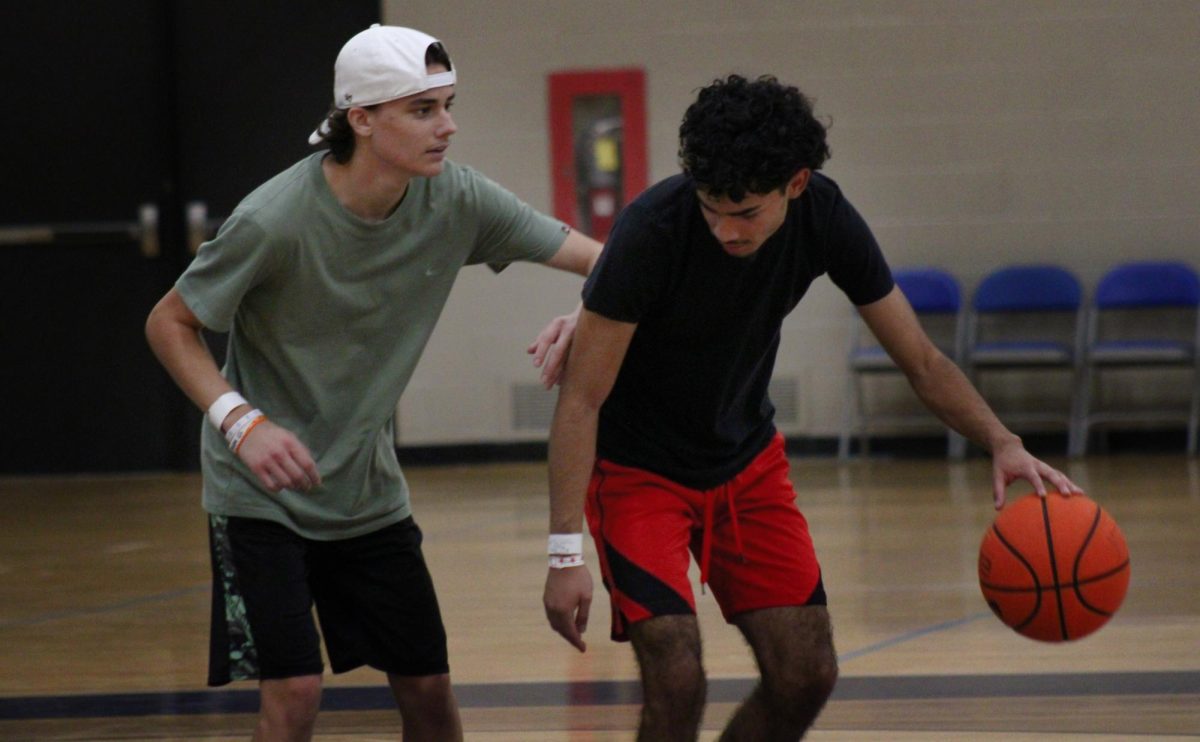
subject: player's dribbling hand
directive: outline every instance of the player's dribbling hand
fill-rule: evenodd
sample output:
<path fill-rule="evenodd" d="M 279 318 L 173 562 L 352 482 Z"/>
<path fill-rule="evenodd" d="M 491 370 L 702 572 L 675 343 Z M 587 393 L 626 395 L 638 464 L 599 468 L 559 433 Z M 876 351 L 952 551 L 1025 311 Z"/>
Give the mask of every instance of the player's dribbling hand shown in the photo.
<path fill-rule="evenodd" d="M 1062 472 L 1036 458 L 1026 450 L 1018 438 L 1013 443 L 998 447 L 992 451 L 993 463 L 993 483 L 994 505 L 996 510 L 1003 509 L 1006 500 L 1005 491 L 1008 485 L 1019 479 L 1029 482 L 1038 494 L 1044 496 L 1047 491 L 1047 486 L 1064 495 L 1082 494 L 1083 490 Z"/>
<path fill-rule="evenodd" d="M 321 479 L 315 463 L 308 449 L 289 431 L 265 419 L 261 424 L 249 433 L 242 442 L 237 454 L 255 475 L 266 489 L 275 492 L 285 489 L 307 491 L 321 484 Z"/>
<path fill-rule="evenodd" d="M 527 348 L 527 353 L 533 355 L 534 366 L 541 369 L 541 381 L 546 389 L 550 389 L 560 381 L 568 352 L 572 341 L 579 314 L 579 307 L 573 313 L 554 318 L 538 335 L 534 341 Z"/>
<path fill-rule="evenodd" d="M 582 653 L 587 650 L 582 634 L 586 630 L 592 597 L 592 578 L 586 566 L 578 566 L 564 569 L 549 569 L 546 581 L 543 601 L 546 614 L 552 628 Z"/>

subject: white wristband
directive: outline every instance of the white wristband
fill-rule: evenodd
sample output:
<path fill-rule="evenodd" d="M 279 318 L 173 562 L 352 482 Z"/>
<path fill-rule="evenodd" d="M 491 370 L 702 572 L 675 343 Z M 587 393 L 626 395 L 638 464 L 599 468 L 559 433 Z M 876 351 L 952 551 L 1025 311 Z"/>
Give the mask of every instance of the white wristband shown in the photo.
<path fill-rule="evenodd" d="M 582 533 L 576 533 L 572 534 L 550 534 L 548 542 L 548 554 L 553 555 L 578 555 L 582 554 Z"/>
<path fill-rule="evenodd" d="M 224 420 L 232 410 L 241 405 L 249 404 L 237 391 L 231 391 L 223 394 L 216 399 L 209 408 L 207 412 L 208 419 L 215 428 L 219 431 Z"/>
<path fill-rule="evenodd" d="M 578 554 L 572 555 L 549 555 L 549 567 L 552 569 L 564 569 L 574 567 L 582 566 L 584 562 L 582 555 Z"/>

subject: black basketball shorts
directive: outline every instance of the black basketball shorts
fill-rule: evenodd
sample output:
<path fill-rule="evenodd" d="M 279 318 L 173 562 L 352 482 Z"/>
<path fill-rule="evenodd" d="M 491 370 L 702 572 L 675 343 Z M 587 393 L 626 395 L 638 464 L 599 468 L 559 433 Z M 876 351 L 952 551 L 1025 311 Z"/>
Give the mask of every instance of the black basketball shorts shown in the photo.
<path fill-rule="evenodd" d="M 422 532 L 411 517 L 375 532 L 345 540 L 319 541 L 303 538 L 281 524 L 264 520 L 212 515 L 210 519 L 213 583 L 209 685 L 220 686 L 235 680 L 283 678 L 323 673 L 324 668 L 313 610 L 314 603 L 332 670 L 339 673 L 366 665 L 391 674 L 411 677 L 448 673 L 446 637 L 432 581 L 421 551 Z"/>

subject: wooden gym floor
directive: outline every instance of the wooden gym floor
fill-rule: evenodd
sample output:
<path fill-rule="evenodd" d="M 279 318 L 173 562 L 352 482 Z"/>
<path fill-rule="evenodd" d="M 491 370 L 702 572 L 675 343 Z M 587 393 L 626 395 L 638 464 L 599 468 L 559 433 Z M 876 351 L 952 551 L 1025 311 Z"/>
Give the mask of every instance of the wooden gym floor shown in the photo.
<path fill-rule="evenodd" d="M 977 547 L 992 515 L 987 461 L 865 460 L 843 465 L 824 459 L 795 459 L 792 472 L 822 560 L 843 674 L 837 690 L 808 740 L 1200 740 L 1200 462 L 1166 454 L 1096 457 L 1070 464 L 1054 459 L 1115 517 L 1131 546 L 1132 582 L 1125 604 L 1111 623 L 1089 638 L 1058 646 L 1021 638 L 993 619 L 980 596 L 975 575 Z M 248 738 L 257 701 L 252 683 L 215 691 L 204 689 L 209 591 L 206 533 L 195 475 L 0 479 L 0 740 L 227 740 Z M 546 511 L 543 464 L 407 468 L 450 636 L 451 663 L 468 739 L 493 742 L 630 740 L 636 723 L 637 671 L 629 648 L 608 641 L 607 602 L 590 558 L 598 590 L 585 654 L 577 654 L 547 628 L 541 609 Z M 363 670 L 328 678 L 317 739 L 362 741 L 398 738 L 398 723 L 378 672 Z M 710 595 L 699 598 L 710 690 L 702 740 L 714 740 L 756 671 L 736 630 L 724 624 Z"/>

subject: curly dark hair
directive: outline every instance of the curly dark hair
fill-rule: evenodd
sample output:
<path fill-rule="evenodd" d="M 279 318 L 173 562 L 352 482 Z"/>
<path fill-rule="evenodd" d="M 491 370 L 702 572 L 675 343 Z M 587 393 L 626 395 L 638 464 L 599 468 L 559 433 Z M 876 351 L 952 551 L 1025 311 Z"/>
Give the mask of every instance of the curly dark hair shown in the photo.
<path fill-rule="evenodd" d="M 355 147 L 355 139 L 353 130 L 347 119 L 347 111 L 339 108 L 335 102 L 328 111 L 325 124 L 326 131 L 322 132 L 322 144 L 326 145 L 337 163 L 346 164 L 352 158 Z M 427 47 L 425 61 L 427 66 L 440 64 L 448 70 L 452 69 L 450 58 L 442 43 L 436 42 Z M 374 110 L 379 104 L 362 107 L 368 110 Z"/>
<path fill-rule="evenodd" d="M 703 190 L 712 196 L 741 201 L 747 193 L 764 194 L 785 187 L 788 181 L 803 168 L 818 170 L 830 156 L 825 126 L 814 117 L 812 101 L 794 87 L 782 84 L 774 76 L 764 75 L 752 81 L 739 75 L 730 75 L 701 89 L 696 100 L 686 111 L 680 129 L 679 161 L 681 166 Z"/>

